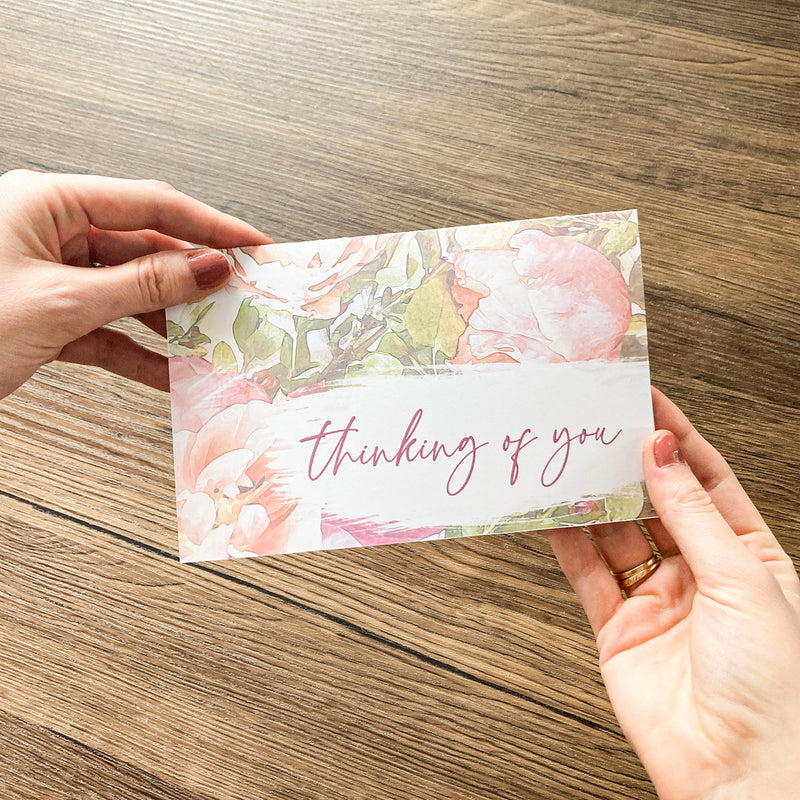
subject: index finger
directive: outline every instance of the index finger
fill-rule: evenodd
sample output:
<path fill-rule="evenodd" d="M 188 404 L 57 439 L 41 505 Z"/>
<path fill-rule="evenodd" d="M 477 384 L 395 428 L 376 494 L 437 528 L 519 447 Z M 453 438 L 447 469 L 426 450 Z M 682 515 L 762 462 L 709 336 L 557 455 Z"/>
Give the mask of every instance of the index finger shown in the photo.
<path fill-rule="evenodd" d="M 793 563 L 769 528 L 728 464 L 720 453 L 702 437 L 676 405 L 658 390 L 653 388 L 654 415 L 656 427 L 670 430 L 677 437 L 678 445 L 695 477 L 726 525 L 739 539 L 769 570 L 777 580 L 787 597 L 791 599 L 796 608 L 800 608 L 800 584 Z M 679 530 L 674 529 L 670 531 L 684 555 L 687 547 L 692 547 Z M 647 462 L 651 456 L 645 453 L 645 467 L 647 473 Z M 669 531 L 669 519 L 661 518 Z"/>
<path fill-rule="evenodd" d="M 99 176 L 54 174 L 47 176 L 61 195 L 83 210 L 90 224 L 99 229 L 114 231 L 131 231 L 149 229 L 198 244 L 219 248 L 271 243 L 272 239 L 247 223 L 180 192 L 169 184 L 161 181 L 112 178 Z"/>
<path fill-rule="evenodd" d="M 695 475 L 710 496 L 730 527 L 739 535 L 756 530 L 768 531 L 765 522 L 724 458 L 709 442 L 704 439 L 680 409 L 659 390 L 652 386 L 652 393 L 655 428 L 673 431 L 678 440 L 680 448 Z"/>

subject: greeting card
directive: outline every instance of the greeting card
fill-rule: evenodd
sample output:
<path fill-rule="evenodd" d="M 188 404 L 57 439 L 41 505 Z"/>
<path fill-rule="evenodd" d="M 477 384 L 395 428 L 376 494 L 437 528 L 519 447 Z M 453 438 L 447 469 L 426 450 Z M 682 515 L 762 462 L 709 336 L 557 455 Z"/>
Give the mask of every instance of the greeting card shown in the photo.
<path fill-rule="evenodd" d="M 653 427 L 638 228 L 635 210 L 234 249 L 228 253 L 234 275 L 227 286 L 201 301 L 167 310 L 180 556 L 184 562 L 459 537 L 640 518 L 652 514 L 642 481 L 641 444 Z"/>

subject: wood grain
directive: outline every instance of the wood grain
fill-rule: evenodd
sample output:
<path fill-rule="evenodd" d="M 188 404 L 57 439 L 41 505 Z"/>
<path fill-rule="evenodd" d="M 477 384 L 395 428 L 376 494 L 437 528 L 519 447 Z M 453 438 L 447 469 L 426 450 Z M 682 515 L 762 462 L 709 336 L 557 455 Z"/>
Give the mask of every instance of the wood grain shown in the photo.
<path fill-rule="evenodd" d="M 0 8 L 0 170 L 18 167 L 161 178 L 259 226 L 281 241 L 634 207 L 640 211 L 653 377 L 728 458 L 795 562 L 800 565 L 795 486 L 800 482 L 800 361 L 797 278 L 800 96 L 800 4 L 792 3 L 467 0 L 242 2 L 10 0 Z M 535 533 L 183 567 L 177 563 L 168 402 L 157 393 L 87 368 L 52 363 L 0 406 L 0 730 L 0 795 L 16 800 L 86 798 L 218 800 L 293 799 L 650 798 L 654 790 L 618 728 L 600 680 L 591 632 L 545 541 Z M 120 326 L 156 350 L 163 344 L 128 320 Z"/>

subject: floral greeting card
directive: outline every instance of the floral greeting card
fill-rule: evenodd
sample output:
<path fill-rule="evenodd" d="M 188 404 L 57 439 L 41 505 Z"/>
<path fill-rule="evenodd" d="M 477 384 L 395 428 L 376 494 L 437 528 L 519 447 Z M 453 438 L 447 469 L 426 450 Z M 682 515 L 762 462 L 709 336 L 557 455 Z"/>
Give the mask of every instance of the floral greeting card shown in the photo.
<path fill-rule="evenodd" d="M 641 261 L 636 212 L 627 211 L 235 249 L 228 253 L 234 270 L 230 284 L 201 302 L 170 308 L 167 317 L 181 561 L 195 561 L 458 537 L 630 519 L 651 515 L 641 472 L 641 443 L 652 427 Z"/>

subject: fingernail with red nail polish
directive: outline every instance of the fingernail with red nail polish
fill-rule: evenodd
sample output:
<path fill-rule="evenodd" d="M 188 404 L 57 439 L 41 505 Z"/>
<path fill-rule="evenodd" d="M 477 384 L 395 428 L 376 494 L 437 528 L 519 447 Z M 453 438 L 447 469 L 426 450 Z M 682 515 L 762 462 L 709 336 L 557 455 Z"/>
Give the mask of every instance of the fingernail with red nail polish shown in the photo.
<path fill-rule="evenodd" d="M 676 437 L 672 432 L 666 431 L 656 438 L 653 449 L 656 465 L 661 468 L 679 463 L 685 463 Z"/>
<path fill-rule="evenodd" d="M 187 257 L 187 262 L 192 272 L 197 287 L 202 290 L 208 290 L 222 285 L 230 277 L 230 265 L 226 256 L 221 251 L 207 249 L 193 253 Z"/>

